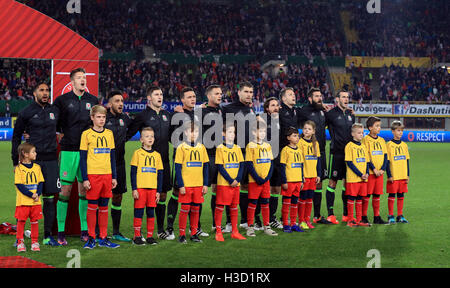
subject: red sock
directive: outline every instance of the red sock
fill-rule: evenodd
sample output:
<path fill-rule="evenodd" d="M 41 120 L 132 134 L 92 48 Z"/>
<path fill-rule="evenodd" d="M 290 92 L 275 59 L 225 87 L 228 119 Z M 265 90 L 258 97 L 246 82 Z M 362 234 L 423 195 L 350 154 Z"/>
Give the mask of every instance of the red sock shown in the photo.
<path fill-rule="evenodd" d="M 388 197 L 388 211 L 389 215 L 394 215 L 394 207 L 395 197 Z"/>
<path fill-rule="evenodd" d="M 188 214 L 190 210 L 190 205 L 188 204 L 182 204 L 180 209 L 179 220 L 179 230 L 180 236 L 185 236 L 185 231 L 187 223 L 187 220 Z"/>
<path fill-rule="evenodd" d="M 249 226 L 254 224 L 254 219 L 256 207 L 256 206 L 257 205 L 250 202 L 248 203 L 247 214 L 247 222 Z"/>
<path fill-rule="evenodd" d="M 309 222 L 310 221 L 310 217 L 312 209 L 312 203 L 313 205 L 312 199 L 307 199 L 306 202 L 305 206 L 304 219 Z"/>
<path fill-rule="evenodd" d="M 19 240 L 23 240 L 24 238 L 24 230 L 26 221 L 22 220 L 18 220 L 17 223 L 16 239 Z"/>
<path fill-rule="evenodd" d="M 214 215 L 214 221 L 216 229 L 216 233 L 217 231 L 218 233 L 221 228 L 222 217 L 223 213 L 224 207 L 225 206 L 221 205 L 216 204 Z"/>
<path fill-rule="evenodd" d="M 149 218 L 147 218 L 147 238 L 153 237 L 154 227 L 155 222 L 155 218 L 153 217 Z"/>
<path fill-rule="evenodd" d="M 358 224 L 361 220 L 362 218 L 362 198 L 361 200 L 357 200 L 356 203 L 356 221 Z"/>
<path fill-rule="evenodd" d="M 366 196 L 368 197 L 363 197 L 362 204 L 362 216 L 367 216 L 368 209 L 370 198 L 370 196 Z"/>
<path fill-rule="evenodd" d="M 197 233 L 199 217 L 200 206 L 191 206 L 190 223 L 191 235 L 195 235 Z"/>
<path fill-rule="evenodd" d="M 33 243 L 38 241 L 39 230 L 38 221 L 32 222 L 30 220 L 31 228 L 31 237 L 32 243 Z"/>
<path fill-rule="evenodd" d="M 295 224 L 297 219 L 298 213 L 298 203 L 295 203 L 290 205 L 290 226 L 296 225 Z"/>
<path fill-rule="evenodd" d="M 141 230 L 142 222 L 142 218 L 140 218 L 134 217 L 133 225 L 134 229 L 134 235 L 135 239 L 137 237 L 141 237 Z"/>
<path fill-rule="evenodd" d="M 401 198 L 397 198 L 397 215 L 403 215 L 403 209 L 404 199 L 402 196 Z"/>
<path fill-rule="evenodd" d="M 300 199 L 298 201 L 297 207 L 298 205 L 298 223 L 301 223 L 305 221 L 306 204 L 306 200 Z M 291 224 L 291 226 L 293 225 L 295 224 Z"/>
<path fill-rule="evenodd" d="M 230 215 L 232 227 L 232 231 L 233 233 L 238 232 L 238 226 L 237 228 L 238 218 L 238 210 L 237 205 L 231 205 L 230 208 Z"/>
<path fill-rule="evenodd" d="M 284 198 L 283 196 L 282 205 L 282 219 L 284 227 L 289 225 L 289 219 L 290 201 L 292 199 L 288 198 Z"/>
<path fill-rule="evenodd" d="M 89 236 L 95 239 L 96 237 L 95 229 L 97 222 L 97 211 L 98 205 L 96 204 L 89 204 L 88 202 L 87 216 L 86 216 L 88 228 L 88 232 Z"/>
<path fill-rule="evenodd" d="M 99 235 L 100 238 L 103 239 L 107 236 L 108 218 L 108 206 L 100 206 L 99 209 L 98 217 Z"/>
<path fill-rule="evenodd" d="M 380 197 L 375 197 L 373 198 L 372 199 L 372 207 L 374 212 L 374 216 L 380 216 L 379 212 L 380 208 Z"/>
<path fill-rule="evenodd" d="M 269 205 L 268 203 L 266 204 L 261 204 L 261 212 L 264 226 L 268 226 L 270 222 L 270 214 Z"/>
<path fill-rule="evenodd" d="M 348 199 L 347 202 L 347 213 L 349 220 L 349 221 L 353 219 L 354 215 L 354 200 L 352 200 Z"/>

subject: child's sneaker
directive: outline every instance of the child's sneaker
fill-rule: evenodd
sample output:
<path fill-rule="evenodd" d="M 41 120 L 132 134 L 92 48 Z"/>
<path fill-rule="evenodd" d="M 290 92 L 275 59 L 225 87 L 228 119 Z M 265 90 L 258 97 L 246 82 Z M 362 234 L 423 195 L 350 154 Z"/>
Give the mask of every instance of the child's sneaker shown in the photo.
<path fill-rule="evenodd" d="M 238 226 L 241 228 L 248 229 L 249 225 L 248 227 L 248 223 L 242 223 Z"/>
<path fill-rule="evenodd" d="M 94 238 L 90 237 L 89 237 L 88 241 L 87 241 L 83 247 L 83 248 L 88 249 L 94 249 L 96 245 L 96 242 Z"/>
<path fill-rule="evenodd" d="M 381 217 L 382 216 L 374 216 L 374 218 L 373 223 L 376 224 L 386 225 L 390 223 L 384 221 Z"/>
<path fill-rule="evenodd" d="M 99 239 L 98 244 L 99 247 L 103 247 L 110 248 L 114 249 L 120 247 L 120 245 L 112 242 L 110 242 L 106 237 L 102 239 Z"/>
<path fill-rule="evenodd" d="M 184 235 L 180 236 L 179 237 L 178 242 L 182 244 L 187 244 L 186 236 Z"/>
<path fill-rule="evenodd" d="M 173 233 L 173 228 L 169 227 L 171 228 L 168 228 L 166 232 L 168 236 L 164 239 L 169 240 L 174 240 L 175 238 L 174 231 Z"/>
<path fill-rule="evenodd" d="M 283 227 L 283 232 L 288 233 L 292 233 L 291 226 L 287 225 L 286 225 L 284 226 Z"/>
<path fill-rule="evenodd" d="M 231 238 L 233 239 L 242 240 L 246 240 L 246 238 L 238 232 L 232 232 L 231 234 Z"/>
<path fill-rule="evenodd" d="M 17 252 L 25 252 L 26 250 L 26 248 L 23 240 L 18 240 L 17 243 Z"/>
<path fill-rule="evenodd" d="M 409 223 L 404 217 L 403 215 L 398 215 L 396 219 L 396 222 L 399 223 Z"/>
<path fill-rule="evenodd" d="M 291 230 L 297 232 L 305 232 L 305 231 L 301 229 L 298 225 L 293 225 L 292 227 L 291 225 Z"/>
<path fill-rule="evenodd" d="M 200 243 L 203 241 L 199 238 L 198 234 L 196 234 L 192 236 L 191 235 L 190 240 L 193 242 Z"/>
<path fill-rule="evenodd" d="M 254 226 L 252 225 L 247 228 L 247 233 L 246 231 L 247 236 L 251 237 L 255 237 L 256 236 Z"/>
<path fill-rule="evenodd" d="M 40 244 L 37 242 L 33 242 L 31 245 L 31 251 L 39 252 L 40 250 Z"/>
<path fill-rule="evenodd" d="M 257 231 L 259 231 L 264 230 L 264 226 L 263 228 L 262 224 L 258 223 L 257 222 L 254 226 L 254 230 Z"/>
<path fill-rule="evenodd" d="M 304 230 L 308 230 L 309 228 L 306 222 L 301 222 L 299 226 L 300 228 Z"/>
<path fill-rule="evenodd" d="M 345 226 L 352 227 L 357 227 L 358 225 L 358 223 L 356 223 L 355 219 L 350 219 L 352 220 L 347 221 L 347 225 Z"/>
<path fill-rule="evenodd" d="M 396 224 L 395 217 L 393 215 L 389 215 L 388 218 L 388 223 L 391 224 Z"/>
<path fill-rule="evenodd" d="M 149 237 L 146 239 L 146 243 L 150 245 L 157 245 L 158 243 L 153 237 Z"/>
<path fill-rule="evenodd" d="M 221 231 L 216 231 L 215 238 L 216 241 L 220 242 L 224 242 L 224 240 L 223 235 Z"/>
<path fill-rule="evenodd" d="M 264 226 L 264 233 L 270 236 L 278 236 L 278 232 L 277 234 L 274 230 L 273 231 L 269 225 L 268 226 Z"/>
<path fill-rule="evenodd" d="M 327 221 L 331 222 L 333 224 L 339 224 L 339 222 L 336 218 L 335 215 L 329 215 L 331 216 L 327 217 Z"/>
<path fill-rule="evenodd" d="M 146 244 L 144 238 L 140 236 L 133 238 L 132 243 L 139 246 L 142 246 Z"/>

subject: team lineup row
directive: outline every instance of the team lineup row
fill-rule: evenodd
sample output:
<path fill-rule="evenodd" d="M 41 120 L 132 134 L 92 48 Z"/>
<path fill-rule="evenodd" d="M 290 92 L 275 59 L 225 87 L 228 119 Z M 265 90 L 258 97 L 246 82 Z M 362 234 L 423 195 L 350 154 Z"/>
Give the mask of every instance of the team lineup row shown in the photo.
<path fill-rule="evenodd" d="M 186 243 L 186 221 L 190 214 L 191 241 L 199 242 L 204 233 L 199 222 L 204 195 L 210 186 L 212 190 L 211 204 L 217 241 L 223 241 L 222 230 L 231 232 L 232 238 L 245 239 L 237 230 L 238 205 L 241 213 L 241 227 L 247 227 L 247 236 L 255 236 L 255 212 L 260 205 L 265 234 L 278 235 L 272 228 L 282 228 L 284 232 L 300 231 L 313 227 L 310 220 L 312 205 L 314 201 L 314 223 L 339 224 L 333 213 L 334 191 L 338 180 L 345 179 L 347 189 L 343 194 L 345 220 L 349 226 L 368 226 L 367 205 L 363 187 L 356 189 L 353 181 L 370 183 L 373 175 L 382 182 L 384 170 L 396 186 L 394 196 L 398 189 L 398 220 L 405 222 L 400 207 L 406 185 L 397 185 L 397 163 L 409 163 L 409 155 L 387 159 L 389 154 L 378 141 L 374 151 L 358 150 L 355 165 L 347 157 L 347 145 L 362 145 L 353 134 L 362 129 L 354 126 L 355 118 L 348 106 L 348 92 L 342 91 L 336 94 L 336 107 L 328 111 L 322 104 L 320 90 L 312 88 L 308 96 L 311 105 L 299 109 L 295 108 L 295 95 L 292 88 L 286 88 L 280 94 L 280 99 L 272 98 L 267 100 L 264 106 L 267 121 L 263 121 L 252 110 L 253 89 L 251 83 L 243 82 L 237 92 L 237 101 L 221 107 L 221 87 L 214 84 L 206 89 L 208 103 L 202 107 L 202 116 L 213 113 L 251 116 L 244 119 L 245 146 L 240 147 L 234 144 L 240 130 L 236 128 L 236 123 L 223 125 L 223 143 L 216 147 L 206 148 L 199 140 L 198 129 L 204 133 L 215 124 L 195 118 L 196 91 L 187 87 L 179 95 L 183 105 L 177 110 L 187 119 L 173 125 L 172 114 L 162 109 L 163 97 L 161 89 L 152 86 L 147 92 L 148 106 L 132 120 L 123 111 L 123 98 L 118 90 L 111 92 L 107 110 L 99 104 L 97 98 L 85 91 L 86 79 L 84 69 L 76 69 L 70 74 L 73 90 L 56 98 L 53 104 L 49 104 L 49 87 L 42 82 L 34 90 L 35 102 L 20 112 L 14 130 L 12 144 L 12 158 L 15 166 L 17 191 L 16 216 L 18 220 L 17 247 L 24 251 L 23 228 L 28 217 L 32 224 L 32 250 L 39 250 L 36 221 L 40 218 L 41 194 L 44 214 L 44 244 L 55 246 L 67 244 L 64 233 L 68 202 L 72 185 L 77 178 L 79 195 L 79 210 L 82 235 L 86 248 L 93 248 L 98 237 L 98 246 L 119 247 L 105 236 L 108 219 L 108 202 L 112 197 L 111 214 L 113 222 L 113 240 L 131 241 L 119 232 L 122 196 L 126 189 L 125 162 L 125 142 L 140 130 L 142 147 L 133 154 L 130 177 L 135 201 L 134 219 L 135 235 L 132 241 L 136 244 L 157 244 L 152 235 L 156 216 L 159 239 L 174 239 L 173 226 L 180 202 L 179 229 L 179 242 Z M 185 138 L 174 146 L 174 166 L 170 171 L 169 143 L 175 130 L 181 127 Z M 326 219 L 320 215 L 323 178 L 330 178 L 326 194 L 328 215 Z M 325 158 L 325 126 L 329 129 L 331 137 L 329 168 Z M 144 209 L 147 208 L 147 241 L 140 234 Z M 280 193 L 283 197 L 282 224 L 275 217 Z M 55 215 L 58 223 L 58 241 L 51 237 L 51 228 Z M 227 206 L 227 225 L 225 229 L 220 226 L 224 206 Z M 379 121 L 375 121 L 369 128 L 372 138 L 382 140 L 371 128 L 377 126 L 379 131 Z M 20 143 L 23 133 L 35 148 Z M 273 151 L 269 142 L 279 140 L 279 151 Z M 374 204 L 374 223 L 385 223 L 376 213 Z M 277 139 L 270 139 L 271 129 L 279 130 Z M 57 137 L 61 148 L 59 163 L 56 151 Z M 352 203 L 356 201 L 357 214 L 354 222 Z M 383 157 L 382 163 L 374 163 L 372 157 Z M 55 193 L 59 193 L 55 211 L 53 202 Z M 163 228 L 167 202 L 167 229 Z M 165 199 L 169 190 L 173 192 L 170 199 Z M 43 177 L 28 177 L 32 172 Z M 359 202 L 365 202 L 360 214 Z M 407 151 L 407 146 L 400 142 L 403 151 Z M 302 136 L 298 135 L 298 128 L 303 128 Z M 389 207 L 389 218 L 394 214 Z"/>

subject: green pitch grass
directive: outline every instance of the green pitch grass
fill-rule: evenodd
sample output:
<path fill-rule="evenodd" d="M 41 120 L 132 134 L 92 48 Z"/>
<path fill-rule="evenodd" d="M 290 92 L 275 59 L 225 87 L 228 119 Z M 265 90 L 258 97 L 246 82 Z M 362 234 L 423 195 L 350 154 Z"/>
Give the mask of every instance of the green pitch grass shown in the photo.
<path fill-rule="evenodd" d="M 380 252 L 380 267 L 450 267 L 449 234 L 450 189 L 448 184 L 450 157 L 450 144 L 409 143 L 411 158 L 411 180 L 405 202 L 404 215 L 411 223 L 386 226 L 380 226 L 349 228 L 343 224 L 335 225 L 316 225 L 315 229 L 302 233 L 285 234 L 281 230 L 278 237 L 265 236 L 262 231 L 257 231 L 257 237 L 243 241 L 231 240 L 229 234 L 224 234 L 225 242 L 221 243 L 215 242 L 213 234 L 203 239 L 203 243 L 189 243 L 183 246 L 175 241 L 159 240 L 159 245 L 138 247 L 128 243 L 120 243 L 121 247 L 115 250 L 97 247 L 93 250 L 82 249 L 83 244 L 78 237 L 68 237 L 69 246 L 52 248 L 41 245 L 41 252 L 30 252 L 30 239 L 26 239 L 27 251 L 20 255 L 58 267 L 66 267 L 69 261 L 68 252 L 72 248 L 80 251 L 81 268 L 96 267 L 144 267 L 191 268 L 195 267 L 212 268 L 260 268 L 329 267 L 333 268 L 346 267 L 364 268 L 373 256 L 367 257 L 368 250 L 376 249 Z M 0 189 L 1 193 L 0 208 L 0 222 L 14 223 L 15 197 L 9 142 L 0 142 L 0 155 L 3 164 L 0 168 Z M 133 201 L 129 182 L 128 191 L 123 197 L 121 231 L 125 236 L 132 237 Z M 13 246 L 16 236 L 0 235 L 0 256 L 14 256 L 18 254 Z M 210 208 L 210 195 L 207 194 L 201 219 L 203 230 L 210 232 L 212 220 Z M 336 194 L 335 212 L 340 221 L 342 215 L 341 184 L 339 183 Z M 387 221 L 387 194 L 381 197 L 381 216 Z M 139 146 L 138 142 L 129 142 L 126 147 L 128 163 L 132 153 Z M 326 214 L 325 193 L 322 202 L 322 215 Z M 42 244 L 43 228 L 43 220 L 40 220 L 40 241 Z M 371 203 L 369 209 L 369 221 L 373 218 Z M 277 216 L 281 213 L 281 197 Z M 113 230 L 110 219 L 109 234 Z M 28 221 L 25 229 L 29 229 Z M 144 233 L 146 225 L 144 220 Z"/>

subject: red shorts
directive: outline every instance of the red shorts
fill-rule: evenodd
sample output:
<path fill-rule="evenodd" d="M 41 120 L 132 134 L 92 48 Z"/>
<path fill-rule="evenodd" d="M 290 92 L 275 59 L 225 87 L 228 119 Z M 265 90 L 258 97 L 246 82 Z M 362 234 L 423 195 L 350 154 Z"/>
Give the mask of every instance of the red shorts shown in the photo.
<path fill-rule="evenodd" d="M 86 192 L 86 199 L 89 200 L 97 200 L 100 198 L 111 198 L 112 196 L 112 175 L 110 174 L 104 174 L 102 175 L 88 175 L 88 179 L 90 183 L 91 187 L 91 189 Z"/>
<path fill-rule="evenodd" d="M 186 193 L 184 194 L 179 193 L 178 200 L 178 202 L 183 204 L 187 204 L 191 203 L 200 204 L 204 202 L 204 198 L 202 193 L 203 187 L 204 186 L 199 186 L 201 187 L 185 187 L 185 189 Z"/>
<path fill-rule="evenodd" d="M 238 205 L 239 203 L 240 191 L 240 187 L 239 186 L 235 187 L 225 186 L 219 186 L 218 184 L 216 192 L 216 204 L 221 205 Z"/>
<path fill-rule="evenodd" d="M 41 205 L 35 205 L 31 206 L 16 206 L 15 215 L 16 220 L 21 220 L 25 221 L 29 218 L 31 222 L 34 222 L 40 219 L 42 219 L 42 210 Z"/>
<path fill-rule="evenodd" d="M 156 196 L 157 192 L 156 189 L 151 189 L 139 188 L 137 189 L 139 196 L 139 198 L 134 200 L 134 208 L 135 208 L 156 207 Z"/>
<path fill-rule="evenodd" d="M 287 190 L 281 189 L 281 195 L 290 197 L 293 196 L 299 197 L 300 195 L 300 190 L 302 182 L 288 182 L 288 188 Z"/>
<path fill-rule="evenodd" d="M 250 182 L 248 185 L 248 199 L 249 199 L 270 198 L 270 181 L 266 181 L 263 185 L 259 185 L 255 182 Z"/>
<path fill-rule="evenodd" d="M 302 191 L 308 190 L 312 190 L 315 191 L 316 189 L 316 177 L 312 178 L 305 178 L 304 181 L 304 185 Z"/>
<path fill-rule="evenodd" d="M 387 180 L 386 188 L 386 192 L 389 193 L 407 193 L 408 191 L 408 187 L 405 179 L 402 180 L 395 180 L 393 181 L 395 182 L 391 183 L 388 181 Z"/>
<path fill-rule="evenodd" d="M 346 183 L 346 195 L 351 196 L 367 196 L 367 182 L 358 182 L 354 183 Z"/>
<path fill-rule="evenodd" d="M 367 186 L 367 195 L 373 195 L 371 194 L 378 195 L 382 195 L 383 193 L 383 189 L 384 181 L 383 176 L 376 177 L 374 174 L 370 174 L 368 179 Z"/>

